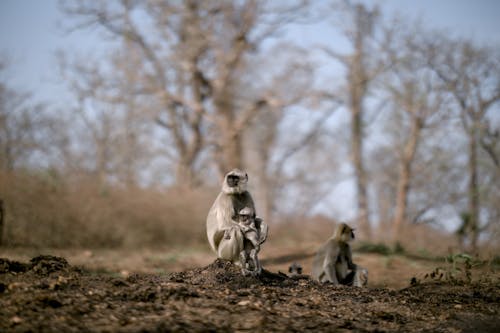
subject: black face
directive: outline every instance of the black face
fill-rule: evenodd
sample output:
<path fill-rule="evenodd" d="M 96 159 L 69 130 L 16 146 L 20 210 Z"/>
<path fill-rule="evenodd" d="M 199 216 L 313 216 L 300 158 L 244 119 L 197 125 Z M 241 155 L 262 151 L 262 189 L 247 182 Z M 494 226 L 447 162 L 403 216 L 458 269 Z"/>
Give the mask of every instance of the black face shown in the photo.
<path fill-rule="evenodd" d="M 230 175 L 228 176 L 227 177 L 227 185 L 230 187 L 234 187 L 238 186 L 239 180 L 239 176 L 235 175 Z"/>
<path fill-rule="evenodd" d="M 243 215 L 241 214 L 238 216 L 239 222 L 245 222 L 245 223 L 249 221 L 250 221 L 251 216 L 249 215 Z"/>

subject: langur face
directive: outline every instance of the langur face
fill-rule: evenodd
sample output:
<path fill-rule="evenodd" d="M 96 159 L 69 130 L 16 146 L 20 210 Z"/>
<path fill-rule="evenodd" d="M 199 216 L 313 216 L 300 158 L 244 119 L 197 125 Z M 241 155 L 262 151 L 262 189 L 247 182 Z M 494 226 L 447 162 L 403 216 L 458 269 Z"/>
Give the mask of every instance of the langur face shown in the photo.
<path fill-rule="evenodd" d="M 244 215 L 240 214 L 239 217 L 239 222 L 243 223 L 248 224 L 251 222 L 251 216 L 249 215 Z"/>
<path fill-rule="evenodd" d="M 228 186 L 232 188 L 238 186 L 238 185 L 240 178 L 239 176 L 235 175 L 228 175 L 226 181 Z"/>
<path fill-rule="evenodd" d="M 355 230 L 347 225 L 348 224 L 342 223 L 337 231 L 337 238 L 345 242 L 349 242 L 355 239 L 354 231 Z"/>
<path fill-rule="evenodd" d="M 230 194 L 241 193 L 246 191 L 246 185 L 248 181 L 248 175 L 244 172 L 238 169 L 234 169 L 226 175 L 223 185 L 223 192 Z"/>

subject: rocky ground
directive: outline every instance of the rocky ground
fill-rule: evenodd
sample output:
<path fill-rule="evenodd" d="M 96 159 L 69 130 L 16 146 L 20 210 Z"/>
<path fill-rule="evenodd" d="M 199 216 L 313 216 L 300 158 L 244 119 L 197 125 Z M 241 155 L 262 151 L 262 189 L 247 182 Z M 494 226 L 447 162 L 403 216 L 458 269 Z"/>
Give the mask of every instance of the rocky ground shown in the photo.
<path fill-rule="evenodd" d="M 471 283 L 429 282 L 416 284 L 402 289 L 337 287 L 327 284 L 321 285 L 304 276 L 290 277 L 282 273 L 265 271 L 259 278 L 243 277 L 238 268 L 227 262 L 217 260 L 207 266 L 175 273 L 147 273 L 123 275 L 106 273 L 71 265 L 63 257 L 38 256 L 28 262 L 0 259 L 0 332 L 197 332 L 274 331 L 299 332 L 307 331 L 334 332 L 352 331 L 361 332 L 497 332 L 500 328 L 500 289 L 496 280 L 485 279 Z"/>

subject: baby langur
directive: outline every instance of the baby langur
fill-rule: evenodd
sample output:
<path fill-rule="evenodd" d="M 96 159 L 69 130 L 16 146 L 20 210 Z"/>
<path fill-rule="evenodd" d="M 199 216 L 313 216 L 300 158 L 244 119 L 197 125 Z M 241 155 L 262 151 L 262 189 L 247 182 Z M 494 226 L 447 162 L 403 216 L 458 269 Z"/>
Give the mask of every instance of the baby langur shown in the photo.
<path fill-rule="evenodd" d="M 254 275 L 261 274 L 262 268 L 258 259 L 257 255 L 260 250 L 260 244 L 264 242 L 267 235 L 267 231 L 261 234 L 261 230 L 262 220 L 254 215 L 255 213 L 253 209 L 249 207 L 244 207 L 233 219 L 239 224 L 244 240 L 243 249 L 240 253 L 240 261 L 242 268 L 242 272 L 245 276 L 249 274 Z"/>
<path fill-rule="evenodd" d="M 312 272 L 313 279 L 323 282 L 331 282 L 336 285 L 351 285 L 361 287 L 366 286 L 368 278 L 368 271 L 360 267 L 353 263 L 351 249 L 349 243 L 355 238 L 353 229 L 343 222 L 337 228 L 335 233 L 318 251 L 313 261 Z"/>

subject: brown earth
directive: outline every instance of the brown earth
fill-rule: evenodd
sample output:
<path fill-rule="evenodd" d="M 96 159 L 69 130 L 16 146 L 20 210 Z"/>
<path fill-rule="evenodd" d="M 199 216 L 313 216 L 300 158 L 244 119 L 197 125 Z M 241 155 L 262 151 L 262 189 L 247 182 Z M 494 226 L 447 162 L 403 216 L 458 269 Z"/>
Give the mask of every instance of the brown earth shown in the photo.
<path fill-rule="evenodd" d="M 36 256 L 28 262 L 0 259 L 0 332 L 156 332 L 259 331 L 272 332 L 276 331 L 367 332 L 498 332 L 500 325 L 500 288 L 496 279 L 482 279 L 469 283 L 432 282 L 420 283 L 400 289 L 370 286 L 369 288 L 335 287 L 329 284 L 321 285 L 304 276 L 292 278 L 280 272 L 265 271 L 259 278 L 243 277 L 238 268 L 230 263 L 218 260 L 204 267 L 173 273 L 111 273 L 70 265 L 63 257 L 49 256 Z M 266 268 L 272 267 L 270 259 Z"/>

